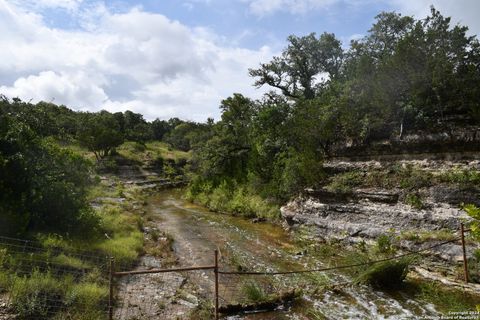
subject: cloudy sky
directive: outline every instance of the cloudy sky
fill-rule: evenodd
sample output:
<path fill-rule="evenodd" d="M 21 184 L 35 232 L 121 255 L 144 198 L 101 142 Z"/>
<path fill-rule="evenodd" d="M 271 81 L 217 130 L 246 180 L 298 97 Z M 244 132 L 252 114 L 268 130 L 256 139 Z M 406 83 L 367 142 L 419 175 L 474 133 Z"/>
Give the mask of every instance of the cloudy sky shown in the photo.
<path fill-rule="evenodd" d="M 348 46 L 350 39 L 361 37 L 370 27 L 376 14 L 382 11 L 395 11 L 420 18 L 427 16 L 431 3 L 445 15 L 452 16 L 453 20 L 469 27 L 471 34 L 480 34 L 480 1 L 474 0 L 228 0 L 114 0 L 110 1 L 88 0 L 0 0 L 0 94 L 34 102 L 43 100 L 66 105 L 74 109 L 94 111 L 105 109 L 113 112 L 129 110 L 141 113 L 149 120 L 157 118 L 165 119 L 175 116 L 185 119 L 203 121 L 208 117 L 219 117 L 219 101 L 237 91 L 253 98 L 259 98 L 265 90 L 254 88 L 248 70 L 278 54 L 286 44 L 285 38 L 290 34 L 303 35 L 313 32 L 332 32 Z"/>

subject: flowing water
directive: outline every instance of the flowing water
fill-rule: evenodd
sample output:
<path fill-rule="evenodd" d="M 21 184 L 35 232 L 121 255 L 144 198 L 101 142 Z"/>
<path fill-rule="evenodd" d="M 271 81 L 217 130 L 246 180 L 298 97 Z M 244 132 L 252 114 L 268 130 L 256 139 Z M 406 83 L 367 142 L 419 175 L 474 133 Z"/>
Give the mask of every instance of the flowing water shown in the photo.
<path fill-rule="evenodd" d="M 214 213 L 202 207 L 191 204 L 182 199 L 180 191 L 171 190 L 162 192 L 151 198 L 149 211 L 157 216 L 159 230 L 165 231 L 174 238 L 173 246 L 180 266 L 203 265 L 212 265 L 214 260 L 214 249 L 220 250 L 220 270 L 244 271 L 288 271 L 331 266 L 332 261 L 321 261 L 316 257 L 304 252 L 286 231 L 281 227 L 266 223 L 253 223 L 247 219 Z M 330 272 L 280 276 L 252 276 L 220 275 L 220 290 L 221 304 L 227 304 L 246 301 L 247 287 L 252 284 L 266 293 L 275 293 L 301 287 L 304 291 L 302 302 L 272 312 L 233 316 L 228 319 L 323 319 L 320 314 L 329 319 L 408 319 L 438 315 L 434 306 L 416 301 L 401 293 L 392 294 L 374 290 L 365 286 L 341 284 L 351 281 L 345 274 Z M 198 285 L 207 291 L 212 289 L 212 272 L 205 272 Z M 331 289 L 314 290 L 325 284 L 341 283 Z"/>

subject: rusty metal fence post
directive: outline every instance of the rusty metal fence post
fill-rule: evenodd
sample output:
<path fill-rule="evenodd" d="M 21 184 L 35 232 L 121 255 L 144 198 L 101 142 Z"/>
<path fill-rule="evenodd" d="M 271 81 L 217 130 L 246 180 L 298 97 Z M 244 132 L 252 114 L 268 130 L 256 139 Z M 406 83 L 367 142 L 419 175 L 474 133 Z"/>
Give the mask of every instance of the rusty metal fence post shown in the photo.
<path fill-rule="evenodd" d="M 218 320 L 219 318 L 219 310 L 218 312 L 219 306 L 219 296 L 218 269 L 218 250 L 216 250 L 214 251 L 215 261 L 215 266 L 214 270 L 215 276 L 215 319 Z"/>
<path fill-rule="evenodd" d="M 469 281 L 468 264 L 466 252 L 465 239 L 465 232 L 464 225 L 465 224 L 461 223 L 461 238 L 463 254 L 463 259 L 464 273 L 464 277 L 465 283 L 468 283 Z"/>
<path fill-rule="evenodd" d="M 109 309 L 109 320 L 113 320 L 113 292 L 114 280 L 113 282 L 114 274 L 114 259 L 112 258 L 110 258 L 109 275 L 109 303 L 108 307 Z"/>

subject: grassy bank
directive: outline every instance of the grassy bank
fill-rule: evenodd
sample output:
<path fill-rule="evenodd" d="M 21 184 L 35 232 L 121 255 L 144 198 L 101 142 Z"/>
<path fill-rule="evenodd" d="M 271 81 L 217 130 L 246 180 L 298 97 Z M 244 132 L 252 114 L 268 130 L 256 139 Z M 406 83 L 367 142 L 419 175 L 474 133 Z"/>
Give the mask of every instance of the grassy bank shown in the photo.
<path fill-rule="evenodd" d="M 234 183 L 229 183 L 225 181 L 216 187 L 208 183 L 192 183 L 187 189 L 185 195 L 187 200 L 200 204 L 215 212 L 225 213 L 252 218 L 264 218 L 273 221 L 279 219 L 280 215 L 279 204 L 261 197 L 255 194 L 245 186 Z"/>
<path fill-rule="evenodd" d="M 133 266 L 144 249 L 144 238 L 142 230 L 145 200 L 146 195 L 141 189 L 133 185 L 126 185 L 111 174 L 101 178 L 96 176 L 95 183 L 90 187 L 87 197 L 93 208 L 97 223 L 95 229 L 88 233 L 75 235 L 44 233 L 29 234 L 22 238 L 30 238 L 29 242 L 21 242 L 4 238 L 0 240 L 0 292 L 6 294 L 10 302 L 10 312 L 20 319 L 76 319 L 81 320 L 106 319 L 108 296 L 108 269 L 110 256 L 118 268 L 129 268 Z M 89 158 L 89 153 L 80 148 L 69 146 L 70 149 Z"/>

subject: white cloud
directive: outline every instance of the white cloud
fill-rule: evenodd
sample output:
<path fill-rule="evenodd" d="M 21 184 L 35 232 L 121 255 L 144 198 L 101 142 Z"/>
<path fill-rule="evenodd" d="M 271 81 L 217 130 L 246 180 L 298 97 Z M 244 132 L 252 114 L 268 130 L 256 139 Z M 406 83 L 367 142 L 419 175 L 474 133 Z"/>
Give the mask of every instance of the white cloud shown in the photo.
<path fill-rule="evenodd" d="M 38 101 L 42 100 L 51 101 L 68 105 L 75 104 L 81 102 L 85 105 L 77 107 L 86 108 L 93 105 L 101 105 L 106 102 L 108 98 L 102 88 L 92 80 L 92 77 L 82 72 L 77 72 L 70 74 L 63 73 L 61 74 L 51 71 L 44 71 L 36 75 L 31 75 L 27 77 L 22 77 L 16 80 L 12 87 L 1 86 L 0 89 L 6 96 L 15 97 L 28 97 L 34 101 Z"/>
<path fill-rule="evenodd" d="M 18 97 L 35 102 L 43 100 L 64 104 L 77 109 L 96 111 L 102 109 L 121 111 L 128 109 L 142 113 L 149 119 L 177 116 L 194 120 L 204 120 L 208 117 L 218 117 L 220 100 L 237 91 L 253 97 L 259 97 L 261 92 L 253 88 L 247 69 L 256 66 L 262 61 L 268 61 L 272 55 L 268 46 L 258 50 L 241 49 L 218 44 L 216 40 L 218 36 L 203 28 L 192 29 L 159 14 L 149 13 L 136 8 L 124 13 L 112 13 L 102 5 L 90 7 L 91 11 L 78 13 L 85 22 L 86 29 L 74 31 L 61 30 L 47 27 L 40 14 L 34 14 L 17 5 L 0 0 L 0 68 L 0 92 L 10 97 Z M 17 75 L 14 80 L 4 75 Z"/>
<path fill-rule="evenodd" d="M 453 24 L 459 23 L 468 26 L 470 30 L 470 34 L 480 34 L 480 20 L 477 15 L 480 11 L 480 1 L 476 0 L 460 0 L 456 1 L 446 0 L 393 0 L 393 6 L 399 11 L 404 14 L 413 15 L 418 19 L 426 17 L 430 12 L 430 6 L 432 5 L 445 16 L 451 16 Z"/>
<path fill-rule="evenodd" d="M 15 4 L 30 8 L 45 9 L 49 9 L 56 8 L 65 9 L 71 11 L 77 10 L 83 1 L 84 0 L 11 0 L 9 1 Z"/>
<path fill-rule="evenodd" d="M 281 11 L 288 12 L 294 14 L 304 14 L 310 11 L 314 10 L 323 9 L 328 7 L 340 1 L 338 0 L 242 0 L 249 4 L 249 8 L 252 13 L 260 17 L 272 14 L 276 12 Z"/>

